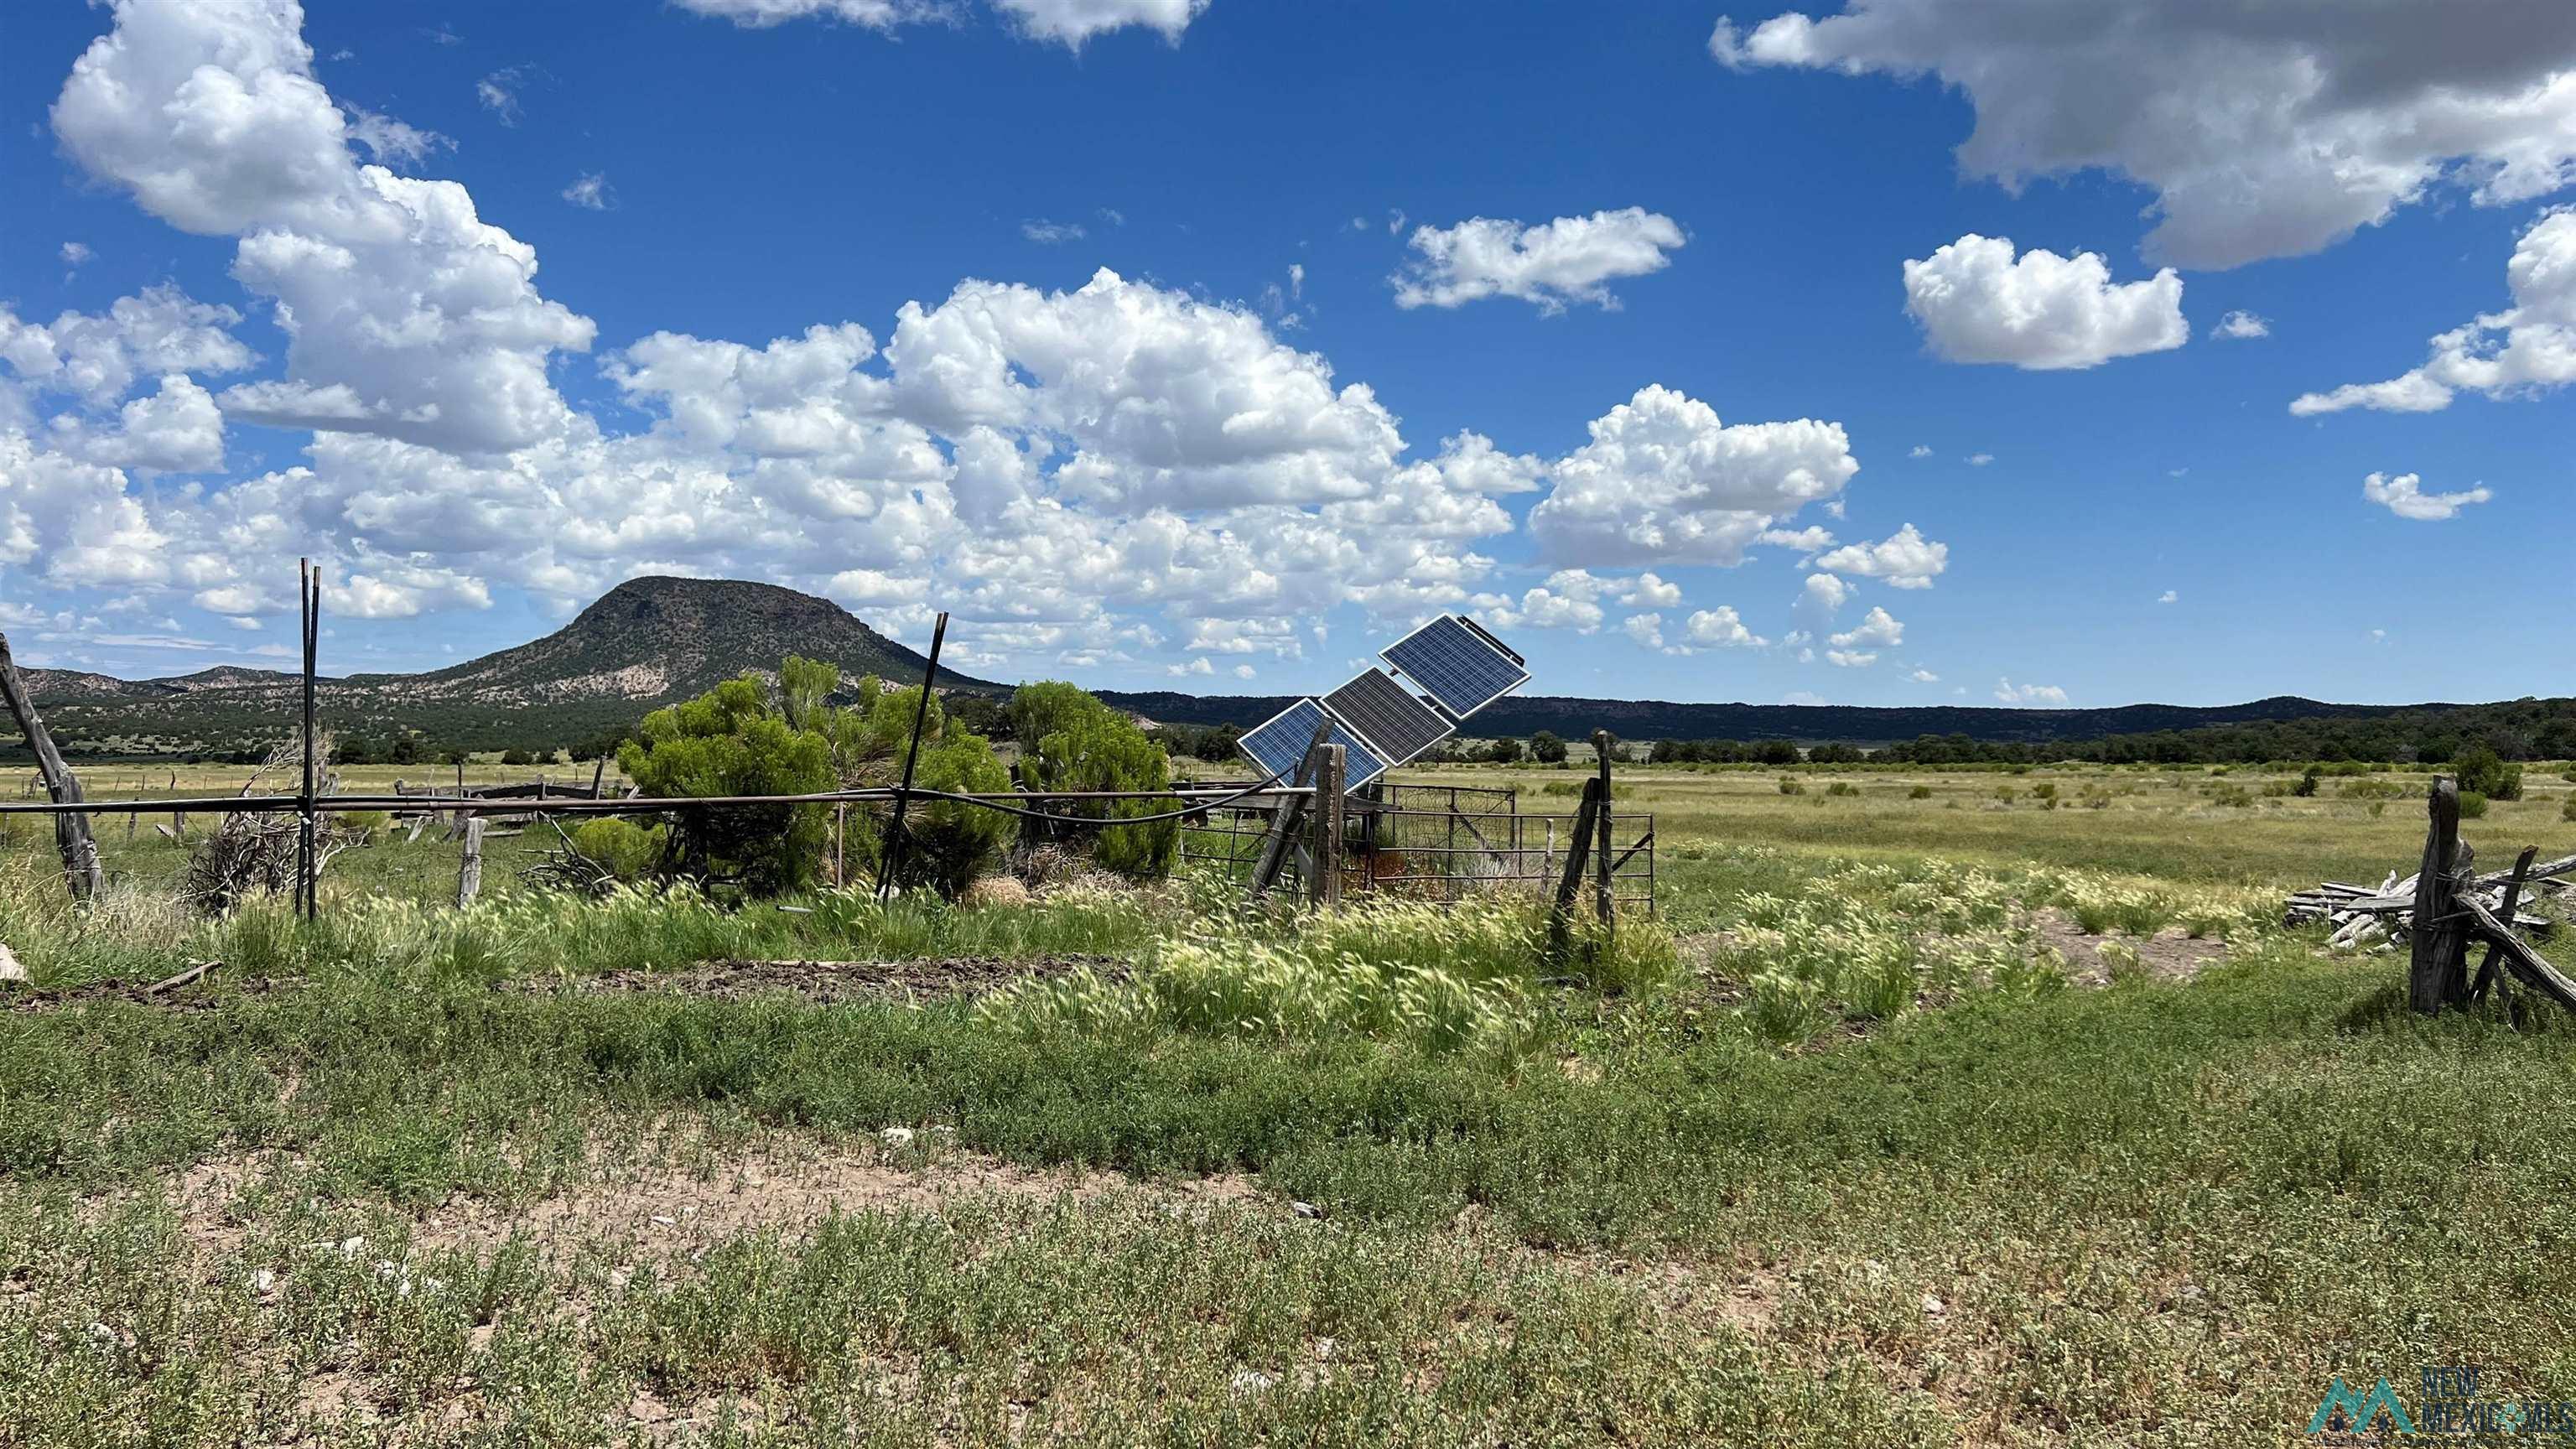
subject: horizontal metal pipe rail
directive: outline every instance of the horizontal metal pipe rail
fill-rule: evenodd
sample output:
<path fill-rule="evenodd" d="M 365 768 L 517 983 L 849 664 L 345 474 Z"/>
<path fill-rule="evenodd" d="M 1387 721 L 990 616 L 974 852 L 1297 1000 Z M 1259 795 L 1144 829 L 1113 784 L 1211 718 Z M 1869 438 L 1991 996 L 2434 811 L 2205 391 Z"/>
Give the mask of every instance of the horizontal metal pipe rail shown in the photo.
<path fill-rule="evenodd" d="M 890 803 L 904 792 L 892 786 L 857 790 L 786 795 L 702 797 L 552 798 L 348 794 L 317 796 L 312 803 L 317 810 L 342 811 L 398 810 L 423 813 L 510 814 L 559 813 L 639 813 L 695 808 L 776 805 Z M 913 799 L 941 799 L 1011 808 L 1055 803 L 1124 800 L 1178 800 L 1186 811 L 1215 807 L 1218 801 L 1276 802 L 1287 797 L 1306 798 L 1316 793 L 1311 787 L 1255 786 L 1229 791 L 1182 789 L 1128 791 L 994 792 L 967 794 L 916 789 L 907 792 Z M 292 813 L 302 806 L 301 796 L 271 795 L 52 802 L 0 802 L 0 814 L 231 813 Z M 1110 816 L 1099 823 L 1114 825 L 1135 822 Z"/>

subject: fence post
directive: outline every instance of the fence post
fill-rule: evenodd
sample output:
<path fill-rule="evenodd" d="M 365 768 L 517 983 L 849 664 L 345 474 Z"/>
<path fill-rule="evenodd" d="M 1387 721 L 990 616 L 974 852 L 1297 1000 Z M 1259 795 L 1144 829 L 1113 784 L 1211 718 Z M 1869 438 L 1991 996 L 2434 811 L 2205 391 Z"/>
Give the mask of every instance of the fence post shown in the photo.
<path fill-rule="evenodd" d="M 1306 800 L 1304 795 L 1290 794 L 1278 803 L 1266 832 L 1248 887 L 1248 896 L 1257 901 L 1272 887 L 1287 858 L 1297 817 Z M 1330 722 L 1318 723 L 1309 747 L 1293 777 L 1292 790 L 1306 790 L 1313 784 L 1323 750 L 1330 739 Z"/>
<path fill-rule="evenodd" d="M 1343 786 L 1346 770 L 1345 748 L 1337 744 L 1324 745 L 1316 774 L 1311 855 L 1313 870 L 1308 886 L 1309 900 L 1317 907 L 1338 907 L 1341 896 L 1341 862 L 1345 816 L 1345 800 Z"/>
<path fill-rule="evenodd" d="M 2460 811 L 2457 783 L 2450 777 L 2437 777 L 2430 788 L 2428 834 L 2415 889 L 2410 948 L 2410 1005 L 2417 1013 L 2434 1014 L 2467 1000 L 2466 933 L 2454 916 L 2454 898 L 2472 862 L 2473 854 L 2458 838 Z"/>
<path fill-rule="evenodd" d="M 882 846 L 876 896 L 881 901 L 886 899 L 895 879 L 903 849 L 905 817 L 928 707 L 932 698 L 936 671 L 949 615 L 942 610 L 936 617 L 933 637 L 928 655 L 900 784 L 895 796 L 889 829 Z"/>
<path fill-rule="evenodd" d="M 1613 786 L 1611 753 L 1614 741 L 1607 730 L 1595 730 L 1591 739 L 1596 749 L 1598 805 L 1596 816 L 1595 870 L 1597 915 L 1604 928 L 1605 941 L 1615 929 L 1613 882 Z"/>
<path fill-rule="evenodd" d="M 1549 921 L 1549 958 L 1551 962 L 1561 961 L 1565 955 L 1570 931 L 1570 913 L 1582 882 L 1586 853 L 1597 831 L 1598 822 L 1600 781 L 1596 778 L 1586 781 L 1562 874 L 1557 883 Z"/>
<path fill-rule="evenodd" d="M 5 635 L 0 635 L 0 690 L 37 762 L 39 775 L 50 799 L 57 803 L 79 803 L 86 799 L 80 785 L 56 748 L 35 707 L 11 655 Z M 75 901 L 89 900 L 104 891 L 104 875 L 88 815 L 66 811 L 54 815 L 56 843 L 63 862 L 67 885 Z"/>
<path fill-rule="evenodd" d="M 466 819 L 456 904 L 460 910 L 470 905 L 478 894 L 482 871 L 482 845 L 487 822 L 481 814 L 474 814 Z"/>
<path fill-rule="evenodd" d="M 316 915 L 318 863 L 314 798 L 316 789 L 315 674 L 319 599 L 319 570 L 307 560 L 299 560 L 299 591 L 302 596 L 302 717 L 301 721 L 302 763 L 298 807 L 299 822 L 297 891 L 301 913 L 309 922 Z"/>

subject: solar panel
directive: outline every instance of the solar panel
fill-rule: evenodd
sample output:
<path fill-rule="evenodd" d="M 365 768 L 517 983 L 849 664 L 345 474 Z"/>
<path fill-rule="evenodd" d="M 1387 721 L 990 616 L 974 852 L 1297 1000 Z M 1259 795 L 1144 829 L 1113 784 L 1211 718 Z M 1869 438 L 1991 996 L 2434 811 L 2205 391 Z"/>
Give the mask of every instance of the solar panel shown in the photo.
<path fill-rule="evenodd" d="M 1440 712 L 1400 685 L 1394 678 L 1381 670 L 1369 669 L 1325 696 L 1323 703 L 1335 716 L 1351 725 L 1382 752 L 1391 765 L 1410 761 L 1453 732 L 1453 726 Z"/>
<path fill-rule="evenodd" d="M 1266 773 L 1292 779 L 1314 738 L 1315 728 L 1329 717 L 1317 701 L 1310 698 L 1296 702 L 1239 739 L 1238 747 Z M 1342 722 L 1335 718 L 1328 739 L 1345 749 L 1345 790 L 1355 790 L 1375 779 L 1389 767 L 1381 756 Z"/>
<path fill-rule="evenodd" d="M 1521 661 L 1471 622 L 1459 616 L 1442 615 L 1382 652 L 1381 657 L 1417 684 L 1460 720 L 1518 688 L 1531 677 Z"/>

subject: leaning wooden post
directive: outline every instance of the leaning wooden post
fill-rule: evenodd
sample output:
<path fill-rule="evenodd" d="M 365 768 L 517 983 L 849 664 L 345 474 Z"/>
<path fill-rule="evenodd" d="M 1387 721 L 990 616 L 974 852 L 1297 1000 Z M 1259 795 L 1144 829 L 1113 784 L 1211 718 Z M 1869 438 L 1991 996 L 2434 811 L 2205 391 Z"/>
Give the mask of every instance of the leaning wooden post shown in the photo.
<path fill-rule="evenodd" d="M 2530 846 L 2521 853 L 2507 880 L 2496 915 L 2507 929 L 2513 929 L 2526 879 L 2537 854 L 2538 846 Z M 2491 942 L 2470 994 L 2470 1001 L 2484 1000 L 2491 988 L 2503 988 L 2501 965 L 2506 951 L 2501 944 Z"/>
<path fill-rule="evenodd" d="M 1596 876 L 1596 913 L 1604 929 L 1605 940 L 1615 928 L 1613 886 L 1613 787 L 1611 752 L 1614 741 L 1607 730 L 1596 730 L 1591 739 L 1596 751 L 1598 803 L 1595 819 L 1594 863 Z"/>
<path fill-rule="evenodd" d="M 1247 886 L 1250 899 L 1259 900 L 1274 884 L 1288 856 L 1297 818 L 1306 801 L 1306 793 L 1290 793 L 1276 806 Z M 1318 723 L 1312 740 L 1292 779 L 1291 792 L 1307 792 L 1313 783 L 1332 729 L 1328 720 Z"/>
<path fill-rule="evenodd" d="M 1307 884 L 1310 903 L 1320 908 L 1339 906 L 1341 895 L 1341 860 L 1345 818 L 1344 780 L 1346 773 L 1345 747 L 1327 743 L 1321 750 L 1316 773 L 1311 846 L 1312 877 Z"/>
<path fill-rule="evenodd" d="M 5 634 L 0 634 L 0 691 L 36 759 L 38 771 L 50 798 L 57 804 L 80 804 L 87 797 L 55 746 L 34 705 L 11 654 Z M 104 891 L 104 875 L 87 814 L 65 811 L 54 814 L 57 843 L 70 892 L 76 901 L 92 899 Z"/>
<path fill-rule="evenodd" d="M 483 863 L 482 848 L 487 822 L 484 816 L 476 814 L 467 818 L 465 823 L 457 898 L 457 906 L 462 909 L 472 904 L 479 890 Z"/>
<path fill-rule="evenodd" d="M 2428 835 L 2417 880 L 2410 935 L 2410 1005 L 2416 1012 L 2430 1015 L 2466 1001 L 2465 930 L 2455 916 L 2454 896 L 2459 872 L 2472 856 L 2457 838 L 2460 813 L 2457 783 L 2449 777 L 2436 777 L 2430 790 Z"/>
<path fill-rule="evenodd" d="M 1597 831 L 1600 805 L 1600 782 L 1597 777 L 1586 781 L 1562 873 L 1557 882 L 1550 914 L 1548 956 L 1551 962 L 1561 961 L 1565 956 L 1570 933 L 1570 915 L 1583 879 L 1586 856 Z"/>
<path fill-rule="evenodd" d="M 914 779 L 918 753 L 932 695 L 936 671 L 949 615 L 944 610 L 936 616 L 933 637 L 928 655 L 900 784 L 895 794 L 890 827 L 882 849 L 876 895 L 881 902 L 886 899 L 892 887 L 903 851 L 905 814 Z"/>

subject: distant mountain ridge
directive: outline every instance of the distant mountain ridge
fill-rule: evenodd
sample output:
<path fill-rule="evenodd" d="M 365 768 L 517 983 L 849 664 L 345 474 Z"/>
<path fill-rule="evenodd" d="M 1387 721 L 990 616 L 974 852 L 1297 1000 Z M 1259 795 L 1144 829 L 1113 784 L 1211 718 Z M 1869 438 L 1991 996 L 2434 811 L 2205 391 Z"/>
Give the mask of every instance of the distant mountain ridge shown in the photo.
<path fill-rule="evenodd" d="M 325 677 L 316 688 L 322 717 L 336 729 L 417 728 L 439 745 L 481 749 L 557 745 L 631 725 L 653 708 L 692 697 L 747 670 L 770 674 L 790 654 L 832 661 L 850 682 L 870 673 L 896 683 L 918 679 L 926 660 L 826 599 L 770 584 L 656 576 L 623 582 L 546 637 L 435 671 Z M 1573 740 L 1605 727 L 1624 739 L 1769 739 L 1873 745 L 1958 734 L 1983 743 L 2048 744 L 2211 727 L 2438 713 L 2482 706 L 2333 704 L 2286 696 L 2210 708 L 2146 703 L 2099 709 L 1770 705 L 1514 696 L 1475 716 L 1467 734 L 1525 736 L 1544 729 Z M 31 669 L 24 676 L 58 736 L 91 749 L 124 752 L 263 747 L 293 731 L 301 689 L 292 673 L 225 665 L 178 676 L 128 682 L 95 672 Z M 1294 696 L 1195 696 L 1170 692 L 1103 691 L 1104 700 L 1162 725 L 1250 727 L 1282 709 Z M 1003 696 L 1010 687 L 942 669 L 942 688 Z"/>
<path fill-rule="evenodd" d="M 2454 710 L 2464 706 L 2440 703 L 2401 706 L 2339 705 L 2285 695 L 2228 706 L 2194 707 L 2151 703 L 2091 709 L 2041 709 L 1957 706 L 1881 707 L 1613 700 L 1547 696 L 1511 696 L 1474 715 L 1462 732 L 1471 736 L 1527 736 L 1543 729 L 1574 741 L 1601 727 L 1624 739 L 1789 739 L 1804 743 L 1883 744 L 1958 733 L 1986 743 L 2043 743 L 2206 727 L 2316 719 L 2359 719 L 2401 712 Z M 1295 696 L 1192 696 L 1171 692 L 1105 692 L 1105 701 L 1165 724 L 1251 727 L 1291 703 Z"/>
<path fill-rule="evenodd" d="M 316 703 L 325 722 L 346 729 L 419 728 L 443 743 L 485 748 L 572 738 L 630 725 L 653 708 L 696 696 L 748 670 L 771 675 L 789 654 L 834 662 L 850 684 L 869 674 L 896 681 L 918 681 L 927 660 L 826 599 L 764 583 L 651 576 L 622 582 L 551 635 L 445 668 L 417 674 L 369 673 L 319 679 Z M 232 747 L 277 738 L 294 728 L 300 705 L 300 677 L 280 671 L 221 666 L 187 675 L 128 682 L 88 671 L 25 670 L 30 692 L 62 738 L 145 749 Z M 1008 687 L 942 668 L 941 689 L 1001 694 Z"/>

